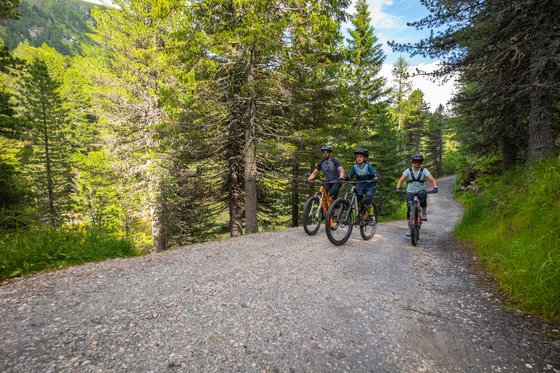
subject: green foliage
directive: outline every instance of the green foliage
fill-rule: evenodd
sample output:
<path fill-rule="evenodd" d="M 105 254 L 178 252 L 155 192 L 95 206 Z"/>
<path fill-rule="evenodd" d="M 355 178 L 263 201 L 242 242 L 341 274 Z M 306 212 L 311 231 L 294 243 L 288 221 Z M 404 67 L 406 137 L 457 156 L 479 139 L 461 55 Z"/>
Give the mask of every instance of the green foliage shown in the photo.
<path fill-rule="evenodd" d="M 108 258 L 128 257 L 140 254 L 129 241 L 116 237 L 112 234 L 102 230 L 94 230 L 82 231 L 78 230 L 38 227 L 33 229 L 10 232 L 0 232 L 0 280 L 22 275 L 41 270 L 59 268 L 64 266 L 104 260 Z"/>
<path fill-rule="evenodd" d="M 500 177 L 487 178 L 484 191 L 481 195 L 471 191 L 460 197 L 466 207 L 464 216 L 455 233 L 458 238 L 473 244 L 481 260 L 494 272 L 500 283 L 501 288 L 513 299 L 528 311 L 536 312 L 551 320 L 560 320 L 560 194 L 558 190 L 558 180 L 560 180 L 560 158 L 535 164 L 529 168 L 513 170 Z"/>
<path fill-rule="evenodd" d="M 26 40 L 33 46 L 38 47 L 45 43 L 53 47 L 60 53 L 67 55 L 73 55 L 80 54 L 82 50 L 82 43 L 92 43 L 86 34 L 88 30 L 88 24 L 91 20 L 90 14 L 95 5 L 88 2 L 76 0 L 22 0 L 20 7 L 21 18 L 14 20 L 8 20 L 0 21 L 0 37 L 4 38 L 8 47 L 12 50 L 18 46 L 22 41 Z"/>
<path fill-rule="evenodd" d="M 0 4 L 0 20 L 4 19 L 13 18 L 18 18 L 21 14 L 15 10 L 18 6 L 21 0 L 3 0 Z"/>

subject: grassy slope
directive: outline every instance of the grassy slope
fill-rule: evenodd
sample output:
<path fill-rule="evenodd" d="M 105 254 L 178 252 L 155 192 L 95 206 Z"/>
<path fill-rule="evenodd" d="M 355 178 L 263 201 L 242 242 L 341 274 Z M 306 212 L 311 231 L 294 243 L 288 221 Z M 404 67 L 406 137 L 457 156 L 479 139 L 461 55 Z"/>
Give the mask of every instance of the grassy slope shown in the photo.
<path fill-rule="evenodd" d="M 483 261 L 498 278 L 501 288 L 525 310 L 537 313 L 550 320 L 560 320 L 560 157 L 535 165 L 528 169 L 517 169 L 497 178 L 477 181 L 484 186 L 484 193 L 477 195 L 473 192 L 466 193 L 461 198 L 467 208 L 462 221 L 455 231 L 457 237 L 472 244 Z"/>

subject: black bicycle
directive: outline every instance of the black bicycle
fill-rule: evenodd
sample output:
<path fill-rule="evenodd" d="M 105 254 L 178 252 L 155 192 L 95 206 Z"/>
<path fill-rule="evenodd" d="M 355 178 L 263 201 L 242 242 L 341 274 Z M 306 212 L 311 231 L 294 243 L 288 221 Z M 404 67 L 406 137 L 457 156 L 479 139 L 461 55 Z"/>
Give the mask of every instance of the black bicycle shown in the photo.
<path fill-rule="evenodd" d="M 373 213 L 369 213 L 367 208 L 359 201 L 358 192 L 356 185 L 359 182 L 350 182 L 346 181 L 343 183 L 353 184 L 349 191 L 346 192 L 344 198 L 339 198 L 332 202 L 327 212 L 325 226 L 327 236 L 331 243 L 338 246 L 343 245 L 349 238 L 352 232 L 354 225 L 359 226 L 361 235 L 364 240 L 368 240 L 372 238 L 376 232 L 378 223 L 378 207 L 372 202 L 372 209 Z"/>
<path fill-rule="evenodd" d="M 416 246 L 418 242 L 420 235 L 420 230 L 422 223 L 422 208 L 420 204 L 419 194 L 433 194 L 433 191 L 423 191 L 411 193 L 404 192 L 399 192 L 404 196 L 412 194 L 413 198 L 411 199 L 407 198 L 408 210 L 410 213 L 407 221 L 411 234 L 411 239 L 412 245 Z"/>

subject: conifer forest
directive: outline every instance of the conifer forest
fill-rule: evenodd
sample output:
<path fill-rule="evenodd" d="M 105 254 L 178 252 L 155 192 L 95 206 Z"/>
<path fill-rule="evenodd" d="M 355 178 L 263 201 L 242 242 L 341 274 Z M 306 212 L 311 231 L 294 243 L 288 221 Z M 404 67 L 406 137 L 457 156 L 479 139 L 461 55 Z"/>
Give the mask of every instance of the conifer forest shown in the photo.
<path fill-rule="evenodd" d="M 403 202 L 394 192 L 395 184 L 415 153 L 423 153 L 426 167 L 437 177 L 456 173 L 463 186 L 482 176 L 529 165 L 557 156 L 560 142 L 560 5 L 552 0 L 421 0 L 431 14 L 409 26 L 435 31 L 428 37 L 411 44 L 390 43 L 402 55 L 392 67 L 392 83 L 380 75 L 386 58 L 365 0 L 249 0 L 113 0 L 110 7 L 75 0 L 1 0 L 0 11 L 0 231 L 5 239 L 44 228 L 83 236 L 92 232 L 130 243 L 140 251 L 159 251 L 191 243 L 301 225 L 302 205 L 315 188 L 304 181 L 320 159 L 320 146 L 330 144 L 348 172 L 353 162 L 353 150 L 358 147 L 369 148 L 370 160 L 383 175 L 374 197 L 383 217 L 396 213 Z M 458 78 L 457 94 L 448 106 L 430 107 L 423 92 L 410 84 L 414 72 L 406 58 L 418 54 L 442 60 L 439 70 L 431 73 L 434 79 Z"/>

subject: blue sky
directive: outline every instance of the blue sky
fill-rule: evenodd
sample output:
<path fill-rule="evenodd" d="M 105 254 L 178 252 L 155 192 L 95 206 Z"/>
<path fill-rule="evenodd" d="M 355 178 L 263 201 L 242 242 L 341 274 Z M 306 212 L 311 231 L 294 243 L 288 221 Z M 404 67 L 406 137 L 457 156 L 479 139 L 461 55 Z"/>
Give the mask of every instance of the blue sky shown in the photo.
<path fill-rule="evenodd" d="M 387 45 L 388 41 L 393 40 L 399 43 L 414 43 L 429 35 L 429 30 L 418 30 L 405 24 L 409 22 L 417 21 L 429 14 L 426 8 L 417 0 L 367 0 L 369 8 L 373 26 L 386 55 L 385 65 L 382 70 L 382 74 L 390 81 L 392 66 L 400 54 L 406 59 L 414 72 L 416 68 L 430 71 L 436 68 L 438 61 L 420 56 L 411 57 L 408 55 L 395 52 Z M 425 95 L 425 99 L 434 110 L 439 104 L 445 105 L 452 94 L 454 80 L 450 81 L 444 85 L 440 85 L 422 77 L 413 77 L 414 87 L 422 90 Z M 110 3 L 110 0 L 85 0 L 95 3 Z M 355 10 L 352 6 L 349 11 L 354 14 Z M 350 28 L 352 24 L 348 24 L 343 28 Z"/>
<path fill-rule="evenodd" d="M 417 21 L 430 14 L 428 10 L 417 0 L 367 0 L 369 8 L 373 26 L 386 55 L 386 61 L 381 73 L 391 82 L 391 72 L 392 66 L 401 54 L 411 66 L 411 72 L 418 68 L 425 71 L 431 71 L 437 68 L 438 60 L 427 58 L 419 56 L 411 57 L 407 54 L 395 52 L 386 44 L 389 40 L 401 43 L 415 43 L 429 35 L 430 30 L 417 30 L 413 27 L 407 26 L 407 22 Z M 446 105 L 447 101 L 451 98 L 455 82 L 453 79 L 442 85 L 423 77 L 418 76 L 412 78 L 414 88 L 419 88 L 424 92 L 425 98 L 433 111 L 440 104 Z M 350 12 L 355 12 L 353 7 Z"/>

